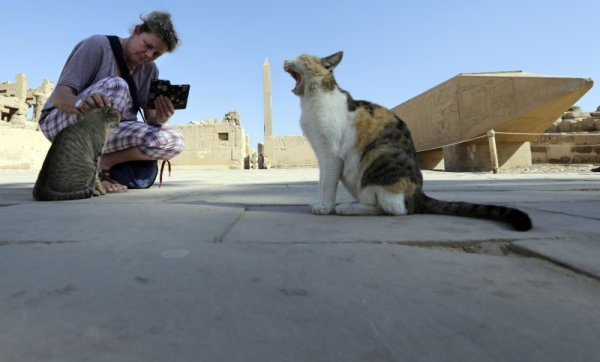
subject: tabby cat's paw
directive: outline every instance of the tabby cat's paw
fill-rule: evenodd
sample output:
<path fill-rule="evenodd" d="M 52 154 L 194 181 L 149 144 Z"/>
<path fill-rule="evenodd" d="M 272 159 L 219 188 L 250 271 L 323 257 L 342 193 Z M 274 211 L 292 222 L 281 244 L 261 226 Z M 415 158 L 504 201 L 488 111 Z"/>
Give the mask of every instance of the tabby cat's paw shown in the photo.
<path fill-rule="evenodd" d="M 312 213 L 318 215 L 324 215 L 331 214 L 333 210 L 333 205 L 328 205 L 320 203 L 317 203 L 312 205 Z"/>
<path fill-rule="evenodd" d="M 97 175 L 94 182 L 94 187 L 93 196 L 101 196 L 106 194 L 106 190 L 105 189 L 102 185 L 100 180 Z"/>

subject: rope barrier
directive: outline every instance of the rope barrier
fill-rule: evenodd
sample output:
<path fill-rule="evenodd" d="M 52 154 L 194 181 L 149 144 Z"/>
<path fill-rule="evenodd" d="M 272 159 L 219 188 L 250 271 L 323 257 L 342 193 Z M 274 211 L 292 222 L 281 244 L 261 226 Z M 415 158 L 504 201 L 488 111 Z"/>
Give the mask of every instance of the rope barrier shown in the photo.
<path fill-rule="evenodd" d="M 588 137 L 600 137 L 600 132 L 596 133 L 591 133 L 587 132 L 585 133 L 581 132 L 565 133 L 536 133 L 514 132 L 501 132 L 495 131 L 495 135 L 521 135 L 530 136 L 528 135 L 535 136 L 546 136 L 569 137 L 573 137 L 577 136 Z M 595 147 L 600 146 L 600 144 L 586 144 L 582 145 L 575 145 L 575 147 L 580 146 L 590 146 Z"/>
<path fill-rule="evenodd" d="M 495 134 L 510 135 L 522 135 L 543 136 L 600 136 L 600 132 L 596 133 L 542 133 L 536 133 L 514 132 L 507 132 L 495 131 Z"/>
<path fill-rule="evenodd" d="M 537 133 L 515 132 L 506 132 L 494 131 L 495 135 L 511 135 L 534 136 L 557 136 L 561 137 L 578 136 L 596 137 L 600 136 L 600 132 L 594 133 Z M 427 148 L 418 150 L 420 152 L 428 151 L 442 148 L 452 146 L 463 143 L 471 142 L 475 140 L 489 137 L 486 135 L 482 135 L 468 139 L 446 144 L 444 146 Z M 592 147 L 600 146 L 600 144 L 586 144 L 584 145 L 575 145 L 578 146 L 594 146 Z"/>
<path fill-rule="evenodd" d="M 459 144 L 467 142 L 469 142 L 482 138 L 487 138 L 487 135 L 484 135 L 480 136 L 472 138 L 465 140 L 455 142 L 453 143 L 443 145 L 445 146 L 435 147 L 423 149 L 418 150 L 418 152 L 428 151 L 433 150 L 439 149 L 445 147 L 453 146 Z"/>

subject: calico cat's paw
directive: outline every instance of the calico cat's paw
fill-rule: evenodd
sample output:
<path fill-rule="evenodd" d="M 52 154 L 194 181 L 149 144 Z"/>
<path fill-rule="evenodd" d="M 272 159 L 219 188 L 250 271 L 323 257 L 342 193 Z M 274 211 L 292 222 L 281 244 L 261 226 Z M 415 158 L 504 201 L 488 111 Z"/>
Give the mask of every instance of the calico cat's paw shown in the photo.
<path fill-rule="evenodd" d="M 360 215 L 378 215 L 382 213 L 377 207 L 369 205 L 362 204 L 360 203 L 354 202 L 352 203 L 344 203 L 340 204 L 335 207 L 336 214 L 341 215 L 351 216 Z"/>
<path fill-rule="evenodd" d="M 331 214 L 333 210 L 333 205 L 329 205 L 321 203 L 316 203 L 312 205 L 312 213 L 318 215 L 324 215 Z"/>

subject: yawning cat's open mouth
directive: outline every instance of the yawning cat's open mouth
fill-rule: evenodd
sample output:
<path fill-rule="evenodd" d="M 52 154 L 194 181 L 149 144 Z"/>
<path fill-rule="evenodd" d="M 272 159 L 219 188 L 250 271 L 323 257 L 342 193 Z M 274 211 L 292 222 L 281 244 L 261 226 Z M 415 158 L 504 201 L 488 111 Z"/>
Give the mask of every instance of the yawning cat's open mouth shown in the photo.
<path fill-rule="evenodd" d="M 295 87 L 291 91 L 295 94 L 299 94 L 301 82 L 302 82 L 302 77 L 300 73 L 296 71 L 292 65 L 286 63 L 284 66 L 284 70 L 290 74 L 295 80 L 296 82 Z"/>

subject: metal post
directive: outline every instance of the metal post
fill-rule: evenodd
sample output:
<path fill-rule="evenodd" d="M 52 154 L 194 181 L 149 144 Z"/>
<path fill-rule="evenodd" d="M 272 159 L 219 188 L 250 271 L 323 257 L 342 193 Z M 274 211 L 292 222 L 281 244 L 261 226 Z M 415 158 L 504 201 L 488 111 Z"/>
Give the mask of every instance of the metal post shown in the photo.
<path fill-rule="evenodd" d="M 489 143 L 492 171 L 495 175 L 499 172 L 499 168 L 497 151 L 495 139 L 495 131 L 490 129 L 487 133 Z"/>

